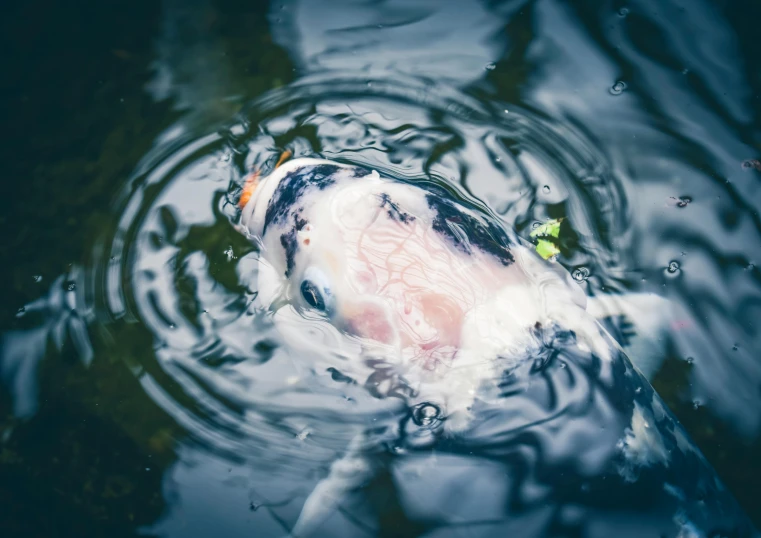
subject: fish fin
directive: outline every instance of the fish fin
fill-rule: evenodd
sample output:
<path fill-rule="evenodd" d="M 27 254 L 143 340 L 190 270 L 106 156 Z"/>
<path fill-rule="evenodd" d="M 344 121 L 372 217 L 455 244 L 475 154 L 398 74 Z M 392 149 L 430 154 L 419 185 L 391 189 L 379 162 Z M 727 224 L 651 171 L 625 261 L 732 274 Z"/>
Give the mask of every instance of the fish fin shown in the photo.
<path fill-rule="evenodd" d="M 376 459 L 371 459 L 368 453 L 368 440 L 364 434 L 360 434 L 352 440 L 346 453 L 343 457 L 333 462 L 327 476 L 321 480 L 307 498 L 299 516 L 290 533 L 289 538 L 303 538 L 312 534 L 333 513 L 340 507 L 341 502 L 345 500 L 351 492 L 359 488 L 370 480 L 376 473 Z"/>

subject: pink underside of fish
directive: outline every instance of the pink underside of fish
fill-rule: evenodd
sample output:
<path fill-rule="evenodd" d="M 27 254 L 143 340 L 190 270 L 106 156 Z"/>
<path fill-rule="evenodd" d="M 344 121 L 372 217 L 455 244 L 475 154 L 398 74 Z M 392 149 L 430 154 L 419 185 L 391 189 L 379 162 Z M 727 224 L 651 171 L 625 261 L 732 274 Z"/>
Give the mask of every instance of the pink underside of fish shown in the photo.
<path fill-rule="evenodd" d="M 486 302 L 502 284 L 505 278 L 504 269 L 478 252 L 467 254 L 456 249 L 431 228 L 430 224 L 418 216 L 406 222 L 391 217 L 385 209 L 362 207 L 368 204 L 339 204 L 335 205 L 334 222 L 340 234 L 346 263 L 345 280 L 351 292 L 340 301 L 341 316 L 346 320 L 348 330 L 360 336 L 381 342 L 400 346 L 404 357 L 425 369 L 434 369 L 441 365 L 451 365 L 460 347 L 462 328 L 467 314 L 477 305 Z"/>

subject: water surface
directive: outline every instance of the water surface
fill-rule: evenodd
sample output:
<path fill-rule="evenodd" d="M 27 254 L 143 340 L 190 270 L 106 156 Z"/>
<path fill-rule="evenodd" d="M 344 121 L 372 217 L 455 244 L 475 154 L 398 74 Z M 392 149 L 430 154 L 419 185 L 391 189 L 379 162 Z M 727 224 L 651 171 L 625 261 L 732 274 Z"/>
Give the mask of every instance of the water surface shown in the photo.
<path fill-rule="evenodd" d="M 1 84 L 5 138 L 0 248 L 5 289 L 2 313 L 0 491 L 6 506 L 0 527 L 9 535 L 162 535 L 277 535 L 297 515 L 301 502 L 357 429 L 368 422 L 394 423 L 402 409 L 292 357 L 264 314 L 253 309 L 257 252 L 234 230 L 235 213 L 228 196 L 251 170 L 272 164 L 284 149 L 362 164 L 402 178 L 436 177 L 480 199 L 527 238 L 534 224 L 552 217 L 568 219 L 558 263 L 577 273 L 589 295 L 653 290 L 678 302 L 700 323 L 689 339 L 674 337 L 653 383 L 757 525 L 761 410 L 761 344 L 756 322 L 761 306 L 760 262 L 761 46 L 755 37 L 759 6 L 748 2 L 352 2 L 169 1 L 60 7 L 42 2 L 4 7 L 3 34 L 8 79 Z M 439 529 L 437 521 L 415 520 L 397 498 L 383 526 L 402 524 L 406 536 Z M 394 500 L 389 479 L 381 477 L 371 491 Z M 479 507 L 462 500 L 457 509 L 478 519 Z M 404 471 L 436 476 L 426 462 Z M 482 461 L 478 477 L 499 472 Z"/>

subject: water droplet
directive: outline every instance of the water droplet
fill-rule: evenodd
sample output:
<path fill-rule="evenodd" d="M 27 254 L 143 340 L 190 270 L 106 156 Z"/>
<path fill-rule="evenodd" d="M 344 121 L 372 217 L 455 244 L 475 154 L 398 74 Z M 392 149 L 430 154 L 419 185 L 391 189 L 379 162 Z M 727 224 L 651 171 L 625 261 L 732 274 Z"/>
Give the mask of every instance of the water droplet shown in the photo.
<path fill-rule="evenodd" d="M 43 277 L 40 275 L 34 275 L 33 278 L 34 282 L 37 283 L 41 282 Z"/>
<path fill-rule="evenodd" d="M 668 264 L 667 268 L 667 272 L 671 274 L 674 274 L 678 272 L 680 268 L 679 263 L 676 261 L 672 261 Z"/>
<path fill-rule="evenodd" d="M 629 9 L 625 7 L 621 7 L 623 8 L 619 9 L 618 14 L 622 18 L 627 16 L 629 12 Z"/>
<path fill-rule="evenodd" d="M 546 194 L 549 194 L 551 191 L 550 187 L 548 185 L 544 185 L 542 189 L 542 192 Z"/>
<path fill-rule="evenodd" d="M 439 417 L 440 411 L 438 407 L 429 403 L 424 403 L 415 407 L 412 414 L 413 419 L 418 426 L 426 426 L 430 425 Z"/>
<path fill-rule="evenodd" d="M 578 282 L 586 281 L 589 277 L 590 273 L 589 269 L 585 267 L 577 267 L 572 273 L 572 278 Z"/>
<path fill-rule="evenodd" d="M 626 89 L 627 85 L 622 81 L 617 81 L 609 90 L 612 95 L 619 95 Z"/>
<path fill-rule="evenodd" d="M 485 68 L 486 70 L 491 71 L 495 69 L 496 68 L 496 64 L 494 63 L 490 63 L 485 66 Z"/>

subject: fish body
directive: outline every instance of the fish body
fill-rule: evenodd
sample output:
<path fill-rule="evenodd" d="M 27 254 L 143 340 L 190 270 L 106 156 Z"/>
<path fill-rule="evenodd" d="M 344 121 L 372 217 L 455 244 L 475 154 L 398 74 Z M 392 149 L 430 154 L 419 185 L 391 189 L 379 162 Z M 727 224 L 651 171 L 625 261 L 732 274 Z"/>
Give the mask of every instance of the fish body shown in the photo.
<path fill-rule="evenodd" d="M 620 536 L 648 520 L 657 536 L 756 536 L 755 531 L 728 491 L 643 376 L 595 316 L 610 319 L 625 314 L 642 319 L 644 339 L 628 347 L 643 354 L 656 353 L 659 333 L 651 313 L 660 310 L 665 321 L 666 302 L 641 294 L 632 307 L 621 309 L 612 301 L 590 301 L 562 266 L 545 261 L 494 214 L 443 186 L 429 182 L 412 183 L 383 177 L 374 170 L 325 160 L 300 158 L 281 165 L 266 177 L 248 182 L 240 226 L 260 247 L 257 302 L 273 312 L 275 323 L 290 346 L 333 355 L 341 375 L 361 382 L 378 397 L 398 397 L 422 415 L 419 425 L 438 419 L 454 453 L 471 453 L 486 446 L 490 455 L 536 449 L 535 466 L 559 469 L 556 474 L 544 472 L 544 481 L 560 475 L 563 486 L 539 504 L 577 505 L 583 496 L 604 522 L 612 499 L 629 499 L 619 513 L 632 520 L 614 533 Z M 380 471 L 380 442 L 373 442 L 372 433 L 361 432 L 307 499 L 290 536 L 307 536 L 321 526 L 346 498 L 366 485 Z M 590 480 L 599 480 L 601 495 L 567 494 Z M 411 510 L 439 518 L 442 507 L 423 502 Z M 657 368 L 657 360 L 642 361 L 651 375 Z M 507 519 L 524 531 L 519 513 Z"/>
<path fill-rule="evenodd" d="M 481 384 L 494 376 L 495 362 L 501 367 L 526 356 L 541 343 L 537 328 L 559 323 L 583 336 L 585 345 L 594 346 L 602 356 L 609 353 L 594 319 L 582 315 L 587 300 L 580 288 L 564 273 L 547 266 L 529 247 L 494 220 L 431 184 L 424 187 L 381 177 L 377 172 L 324 160 L 297 159 L 284 164 L 261 182 L 244 208 L 241 221 L 249 233 L 260 241 L 262 250 L 258 290 L 262 306 L 285 305 L 294 313 L 326 324 L 362 346 L 364 356 L 380 357 L 412 383 L 419 400 L 433 400 L 447 410 L 450 426 L 463 418 Z"/>

